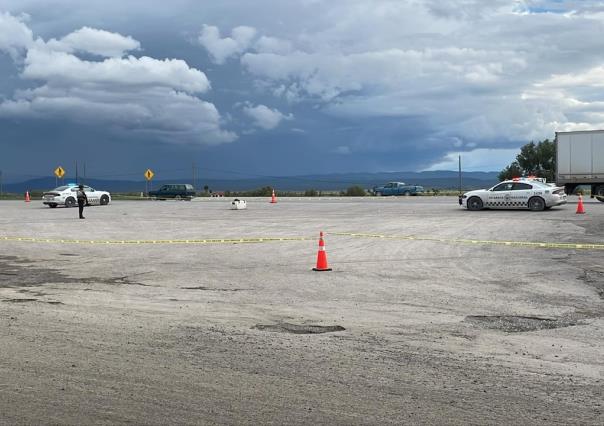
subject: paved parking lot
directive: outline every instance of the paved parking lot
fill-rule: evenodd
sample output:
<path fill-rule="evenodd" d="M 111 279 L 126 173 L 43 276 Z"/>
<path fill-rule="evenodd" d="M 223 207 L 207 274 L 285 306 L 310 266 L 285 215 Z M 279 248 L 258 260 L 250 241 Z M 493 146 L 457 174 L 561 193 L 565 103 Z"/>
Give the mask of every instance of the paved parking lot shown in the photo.
<path fill-rule="evenodd" d="M 116 201 L 109 206 L 86 208 L 86 220 L 77 220 L 77 209 L 49 209 L 36 202 L 0 201 L 0 423 L 111 424 L 402 424 L 602 424 L 604 420 L 604 203 L 586 200 L 587 215 L 575 215 L 574 196 L 568 205 L 543 212 L 461 210 L 454 197 L 280 199 L 272 205 L 265 199 L 247 199 L 248 210 L 230 211 L 230 199 L 207 199 L 189 202 Z M 324 231 L 330 272 L 314 272 L 319 231 Z"/>

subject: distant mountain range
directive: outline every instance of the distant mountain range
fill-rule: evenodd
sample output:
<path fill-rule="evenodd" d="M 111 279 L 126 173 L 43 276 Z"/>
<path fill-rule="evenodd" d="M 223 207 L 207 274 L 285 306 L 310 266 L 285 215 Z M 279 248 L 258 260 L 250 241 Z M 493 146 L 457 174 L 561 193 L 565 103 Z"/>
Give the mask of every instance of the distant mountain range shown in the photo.
<path fill-rule="evenodd" d="M 368 189 L 391 181 L 404 182 L 408 184 L 420 185 L 428 189 L 459 189 L 459 174 L 454 171 L 427 171 L 425 172 L 351 173 L 279 177 L 267 177 L 231 180 L 227 179 L 198 179 L 196 189 L 201 192 L 206 184 L 213 192 L 226 191 L 245 191 L 270 186 L 282 191 L 303 191 L 309 189 L 325 191 L 339 191 L 357 185 Z M 89 178 L 84 180 L 86 184 L 98 189 L 116 192 L 136 192 L 145 191 L 146 187 L 145 181 L 108 180 Z M 48 177 L 27 180 L 22 182 L 3 185 L 3 191 L 10 193 L 23 193 L 27 191 L 46 191 L 55 187 L 55 178 Z M 472 189 L 489 187 L 498 182 L 498 172 L 462 172 L 462 189 Z M 161 180 L 153 180 L 149 185 L 149 189 L 158 188 L 163 184 L 174 183 L 192 183 L 192 178 Z M 73 182 L 70 180 L 65 180 L 65 184 Z"/>

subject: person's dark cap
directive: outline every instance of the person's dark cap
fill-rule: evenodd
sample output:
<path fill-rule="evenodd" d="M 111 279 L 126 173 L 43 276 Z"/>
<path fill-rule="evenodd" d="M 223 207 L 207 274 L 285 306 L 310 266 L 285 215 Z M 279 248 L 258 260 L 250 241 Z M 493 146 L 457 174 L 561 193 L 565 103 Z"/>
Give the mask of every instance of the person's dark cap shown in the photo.
<path fill-rule="evenodd" d="M 84 185 L 81 184 L 77 186 L 80 188 L 81 189 L 85 188 L 84 187 Z"/>

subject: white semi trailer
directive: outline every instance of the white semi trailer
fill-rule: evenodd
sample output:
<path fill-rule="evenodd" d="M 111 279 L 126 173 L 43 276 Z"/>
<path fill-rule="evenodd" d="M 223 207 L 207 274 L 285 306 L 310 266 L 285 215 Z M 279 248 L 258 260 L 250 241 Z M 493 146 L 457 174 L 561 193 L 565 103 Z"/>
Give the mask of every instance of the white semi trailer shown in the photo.
<path fill-rule="evenodd" d="M 565 191 L 569 194 L 574 192 L 579 185 L 587 185 L 591 186 L 591 195 L 604 203 L 604 130 L 556 132 L 556 144 L 557 156 L 556 181 L 557 185 L 565 187 Z"/>

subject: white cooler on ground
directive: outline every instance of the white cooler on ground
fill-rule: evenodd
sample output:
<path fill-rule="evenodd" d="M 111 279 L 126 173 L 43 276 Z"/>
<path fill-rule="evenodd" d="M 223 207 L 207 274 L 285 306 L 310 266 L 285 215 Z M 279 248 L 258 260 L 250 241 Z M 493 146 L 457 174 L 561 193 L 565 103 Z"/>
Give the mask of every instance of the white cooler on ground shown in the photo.
<path fill-rule="evenodd" d="M 245 209 L 247 208 L 246 201 L 244 200 L 234 199 L 231 204 L 231 209 L 234 210 L 240 210 Z"/>

